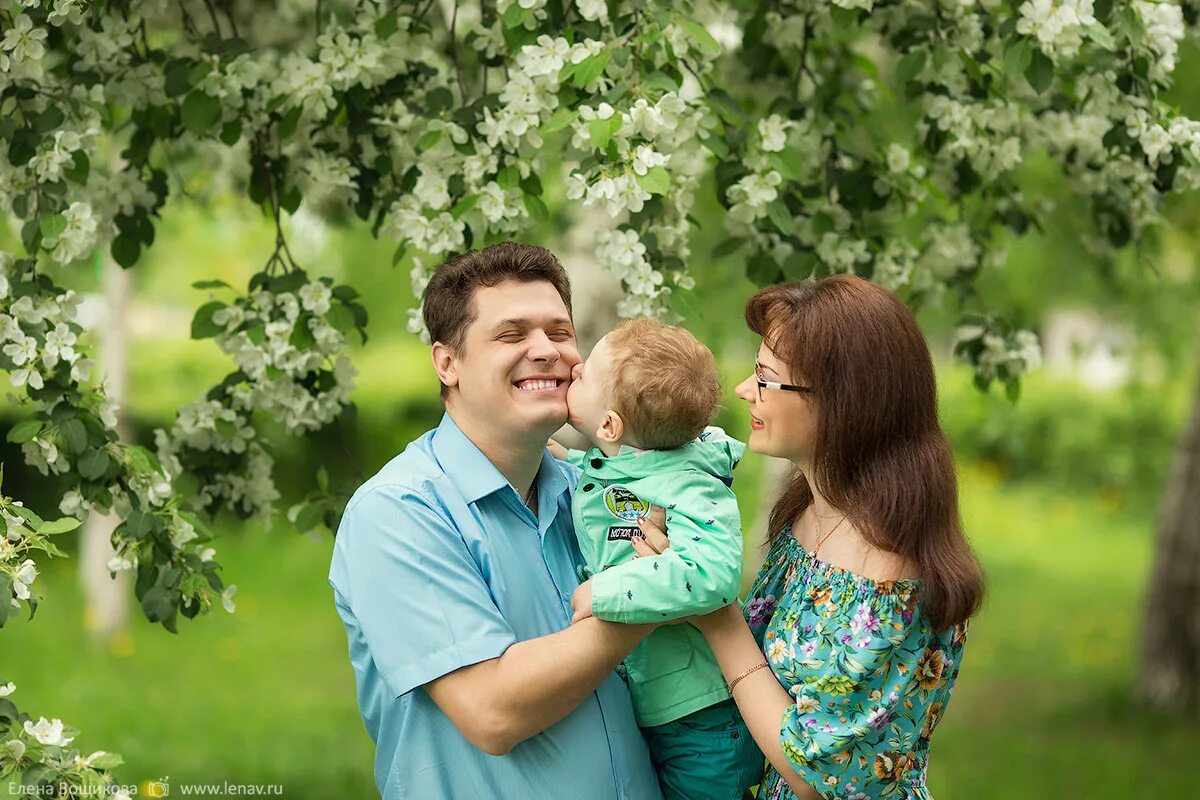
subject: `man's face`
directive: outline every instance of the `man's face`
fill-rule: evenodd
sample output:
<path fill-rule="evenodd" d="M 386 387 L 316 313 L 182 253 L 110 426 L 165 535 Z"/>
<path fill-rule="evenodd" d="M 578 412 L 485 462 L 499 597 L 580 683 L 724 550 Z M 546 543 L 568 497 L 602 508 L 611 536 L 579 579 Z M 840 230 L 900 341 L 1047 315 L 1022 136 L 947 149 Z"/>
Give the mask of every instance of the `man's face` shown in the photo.
<path fill-rule="evenodd" d="M 573 325 L 566 307 L 553 285 L 545 281 L 526 282 L 506 281 L 495 286 L 477 288 L 472 299 L 477 316 L 465 333 L 463 352 L 453 359 L 457 380 L 456 406 L 488 427 L 503 426 L 506 430 L 548 436 L 567 419 L 567 388 L 573 367 L 580 362 Z"/>
<path fill-rule="evenodd" d="M 576 430 L 594 444 L 598 428 L 603 420 L 605 412 L 610 406 L 606 396 L 611 384 L 611 354 L 606 335 L 599 340 L 593 348 L 586 362 L 575 366 L 567 395 L 568 421 Z"/>

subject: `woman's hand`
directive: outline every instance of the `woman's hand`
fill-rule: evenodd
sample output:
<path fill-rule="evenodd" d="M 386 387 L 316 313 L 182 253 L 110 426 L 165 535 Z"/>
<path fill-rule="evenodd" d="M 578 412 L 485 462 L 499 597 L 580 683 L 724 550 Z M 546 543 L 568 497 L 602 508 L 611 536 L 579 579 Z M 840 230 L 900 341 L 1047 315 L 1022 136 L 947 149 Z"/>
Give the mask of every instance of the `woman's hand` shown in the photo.
<path fill-rule="evenodd" d="M 658 555 L 670 547 L 669 539 L 666 533 L 665 511 L 663 507 L 654 505 L 648 516 L 637 518 L 637 524 L 640 531 L 632 537 L 631 543 L 638 557 Z"/>

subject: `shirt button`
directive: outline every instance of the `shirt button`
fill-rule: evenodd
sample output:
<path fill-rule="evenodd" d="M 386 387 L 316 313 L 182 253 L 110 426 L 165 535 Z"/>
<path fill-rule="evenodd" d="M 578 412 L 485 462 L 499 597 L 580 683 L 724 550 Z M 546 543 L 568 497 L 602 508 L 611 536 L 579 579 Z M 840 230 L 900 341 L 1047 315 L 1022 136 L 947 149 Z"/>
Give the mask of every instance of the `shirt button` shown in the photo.
<path fill-rule="evenodd" d="M 602 467 L 603 463 L 600 458 L 593 458 L 590 463 L 591 467 L 594 469 L 598 469 Z"/>
<path fill-rule="evenodd" d="M 582 491 L 586 492 L 590 492 L 595 486 L 595 484 L 589 482 L 582 487 Z"/>

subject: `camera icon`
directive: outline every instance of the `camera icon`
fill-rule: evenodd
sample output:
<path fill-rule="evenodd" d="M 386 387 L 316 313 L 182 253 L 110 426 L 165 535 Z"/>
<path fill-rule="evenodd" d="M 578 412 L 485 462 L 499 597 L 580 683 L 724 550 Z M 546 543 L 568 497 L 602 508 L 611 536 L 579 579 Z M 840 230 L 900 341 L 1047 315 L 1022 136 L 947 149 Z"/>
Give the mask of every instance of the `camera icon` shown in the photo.
<path fill-rule="evenodd" d="M 145 788 L 145 796 L 149 798 L 163 798 L 168 797 L 170 792 L 169 781 L 169 776 L 164 776 L 157 780 L 147 781 Z"/>

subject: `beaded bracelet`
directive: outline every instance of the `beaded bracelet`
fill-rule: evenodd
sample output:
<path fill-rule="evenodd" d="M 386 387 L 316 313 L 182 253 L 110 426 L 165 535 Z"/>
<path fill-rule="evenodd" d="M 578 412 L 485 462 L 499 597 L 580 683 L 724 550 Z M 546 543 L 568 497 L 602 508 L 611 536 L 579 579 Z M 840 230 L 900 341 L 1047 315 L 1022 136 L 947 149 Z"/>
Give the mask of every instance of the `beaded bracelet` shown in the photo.
<path fill-rule="evenodd" d="M 761 662 L 746 670 L 734 678 L 728 685 L 729 690 L 731 693 L 737 684 L 742 680 L 754 672 L 769 666 L 766 662 Z"/>

